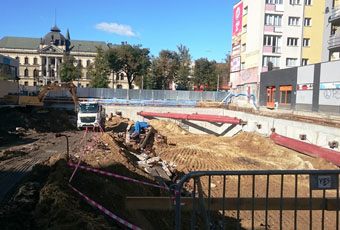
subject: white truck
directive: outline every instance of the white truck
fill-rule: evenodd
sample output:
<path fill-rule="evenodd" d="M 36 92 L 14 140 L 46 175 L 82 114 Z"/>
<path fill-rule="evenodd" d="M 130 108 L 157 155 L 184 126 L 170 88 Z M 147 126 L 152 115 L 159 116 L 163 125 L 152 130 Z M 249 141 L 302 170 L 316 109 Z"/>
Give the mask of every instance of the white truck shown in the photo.
<path fill-rule="evenodd" d="M 99 128 L 100 125 L 104 130 L 105 120 L 105 110 L 102 105 L 96 102 L 79 102 L 79 105 L 77 119 L 77 129 L 81 129 L 85 127 L 92 127 Z"/>

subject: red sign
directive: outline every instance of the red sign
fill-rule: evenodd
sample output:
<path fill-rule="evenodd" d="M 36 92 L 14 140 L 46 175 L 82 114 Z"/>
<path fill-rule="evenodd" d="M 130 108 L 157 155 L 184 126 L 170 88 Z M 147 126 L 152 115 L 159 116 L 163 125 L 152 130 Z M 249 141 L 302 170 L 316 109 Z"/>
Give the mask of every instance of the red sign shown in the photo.
<path fill-rule="evenodd" d="M 242 29 L 242 25 L 243 7 L 243 2 L 242 2 L 236 6 L 234 6 L 233 17 L 233 27 L 232 36 L 238 36 L 240 32 L 241 34 Z"/>

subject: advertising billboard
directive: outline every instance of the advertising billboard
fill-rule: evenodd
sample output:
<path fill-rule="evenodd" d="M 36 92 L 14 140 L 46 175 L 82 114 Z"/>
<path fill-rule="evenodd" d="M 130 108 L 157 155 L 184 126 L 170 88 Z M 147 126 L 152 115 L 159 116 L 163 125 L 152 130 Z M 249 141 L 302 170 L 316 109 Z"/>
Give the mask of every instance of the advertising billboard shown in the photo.
<path fill-rule="evenodd" d="M 241 2 L 241 3 L 235 6 L 234 5 L 233 16 L 233 25 L 232 36 L 238 36 L 242 31 L 242 25 L 243 7 L 243 2 Z"/>
<path fill-rule="evenodd" d="M 241 38 L 242 26 L 243 6 L 243 2 L 240 2 L 240 3 L 234 6 L 233 13 L 233 21 L 232 40 L 231 61 L 231 65 L 230 72 L 233 72 L 240 71 L 241 67 L 241 56 L 240 58 L 241 52 Z"/>
<path fill-rule="evenodd" d="M 231 58 L 231 62 L 230 65 L 231 65 L 230 69 L 231 71 L 229 72 L 233 72 L 240 71 L 241 67 L 241 57 L 239 56 L 237 57 Z"/>

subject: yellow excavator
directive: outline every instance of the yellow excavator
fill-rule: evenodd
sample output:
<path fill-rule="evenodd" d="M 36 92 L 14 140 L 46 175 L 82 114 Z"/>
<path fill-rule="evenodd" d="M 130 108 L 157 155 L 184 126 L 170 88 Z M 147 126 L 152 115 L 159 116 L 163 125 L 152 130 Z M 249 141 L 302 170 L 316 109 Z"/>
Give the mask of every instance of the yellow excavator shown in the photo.
<path fill-rule="evenodd" d="M 37 96 L 12 95 L 6 95 L 4 98 L 5 102 L 12 104 L 24 105 L 29 106 L 42 106 L 44 105 L 44 101 L 48 91 L 69 91 L 75 104 L 76 109 L 78 108 L 79 104 L 77 95 L 76 90 L 76 86 L 71 82 L 62 82 L 58 83 L 52 83 L 41 88 Z"/>

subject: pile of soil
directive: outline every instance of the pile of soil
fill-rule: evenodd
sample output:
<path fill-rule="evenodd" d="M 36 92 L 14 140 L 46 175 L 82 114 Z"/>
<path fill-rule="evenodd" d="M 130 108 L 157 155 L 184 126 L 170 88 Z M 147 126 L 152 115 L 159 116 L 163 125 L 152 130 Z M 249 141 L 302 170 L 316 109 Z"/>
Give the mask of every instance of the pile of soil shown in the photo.
<path fill-rule="evenodd" d="M 218 137 L 211 135 L 201 135 L 191 134 L 172 123 L 160 120 L 153 120 L 148 123 L 160 134 L 165 137 L 165 141 L 154 141 L 152 147 L 156 155 L 169 162 L 175 162 L 180 175 L 199 170 L 232 170 L 297 169 L 338 169 L 334 165 L 324 160 L 309 157 L 276 145 L 269 139 L 254 133 L 241 133 L 234 137 Z M 19 188 L 7 206 L 0 211 L 0 229 L 127 229 L 121 225 L 90 205 L 81 197 L 68 187 L 68 181 L 73 171 L 67 164 L 65 153 L 50 158 L 41 165 L 34 168 L 31 176 Z M 124 199 L 128 196 L 167 196 L 167 192 L 154 188 L 78 169 L 71 183 L 76 188 L 120 217 L 144 229 L 174 229 L 174 212 L 156 211 L 132 211 L 124 208 Z M 136 166 L 135 161 L 129 154 L 130 149 L 120 140 L 116 138 L 115 132 L 124 132 L 130 121 L 116 117 L 106 124 L 108 131 L 102 135 L 98 133 L 90 133 L 84 137 L 89 146 L 85 148 L 83 143 L 72 146 L 71 152 L 75 155 L 74 162 L 81 157 L 83 166 L 85 165 L 150 183 L 157 183 L 150 175 Z M 214 177 L 211 182 L 212 196 L 220 197 L 223 183 L 221 177 Z M 280 177 L 273 177 L 271 182 L 270 195 L 280 194 Z M 263 196 L 265 189 L 263 185 L 265 178 L 259 178 L 256 183 L 261 186 L 256 187 L 256 196 Z M 249 226 L 249 215 L 242 215 L 241 225 L 245 228 Z M 304 180 L 298 193 L 308 192 L 307 184 L 309 180 Z M 237 179 L 230 179 L 226 187 L 237 187 Z M 29 199 L 18 199 L 25 202 L 21 204 L 16 197 L 20 197 L 24 190 L 32 191 L 24 193 Z M 230 222 L 235 223 L 235 212 L 227 212 Z M 278 219 L 274 216 L 270 216 L 271 220 L 270 224 L 276 228 Z M 182 216 L 189 229 L 190 214 Z M 242 195 L 249 194 L 251 188 L 243 187 L 241 191 Z M 298 229 L 304 229 L 307 219 L 299 223 Z M 257 223 L 263 221 L 263 213 L 256 216 Z M 202 179 L 202 185 L 205 189 L 208 185 L 208 179 Z M 242 183 L 251 184 L 250 180 L 246 179 Z M 236 196 L 231 191 L 227 196 Z M 285 218 L 287 223 L 293 219 Z M 192 184 L 187 185 L 189 192 Z"/>

